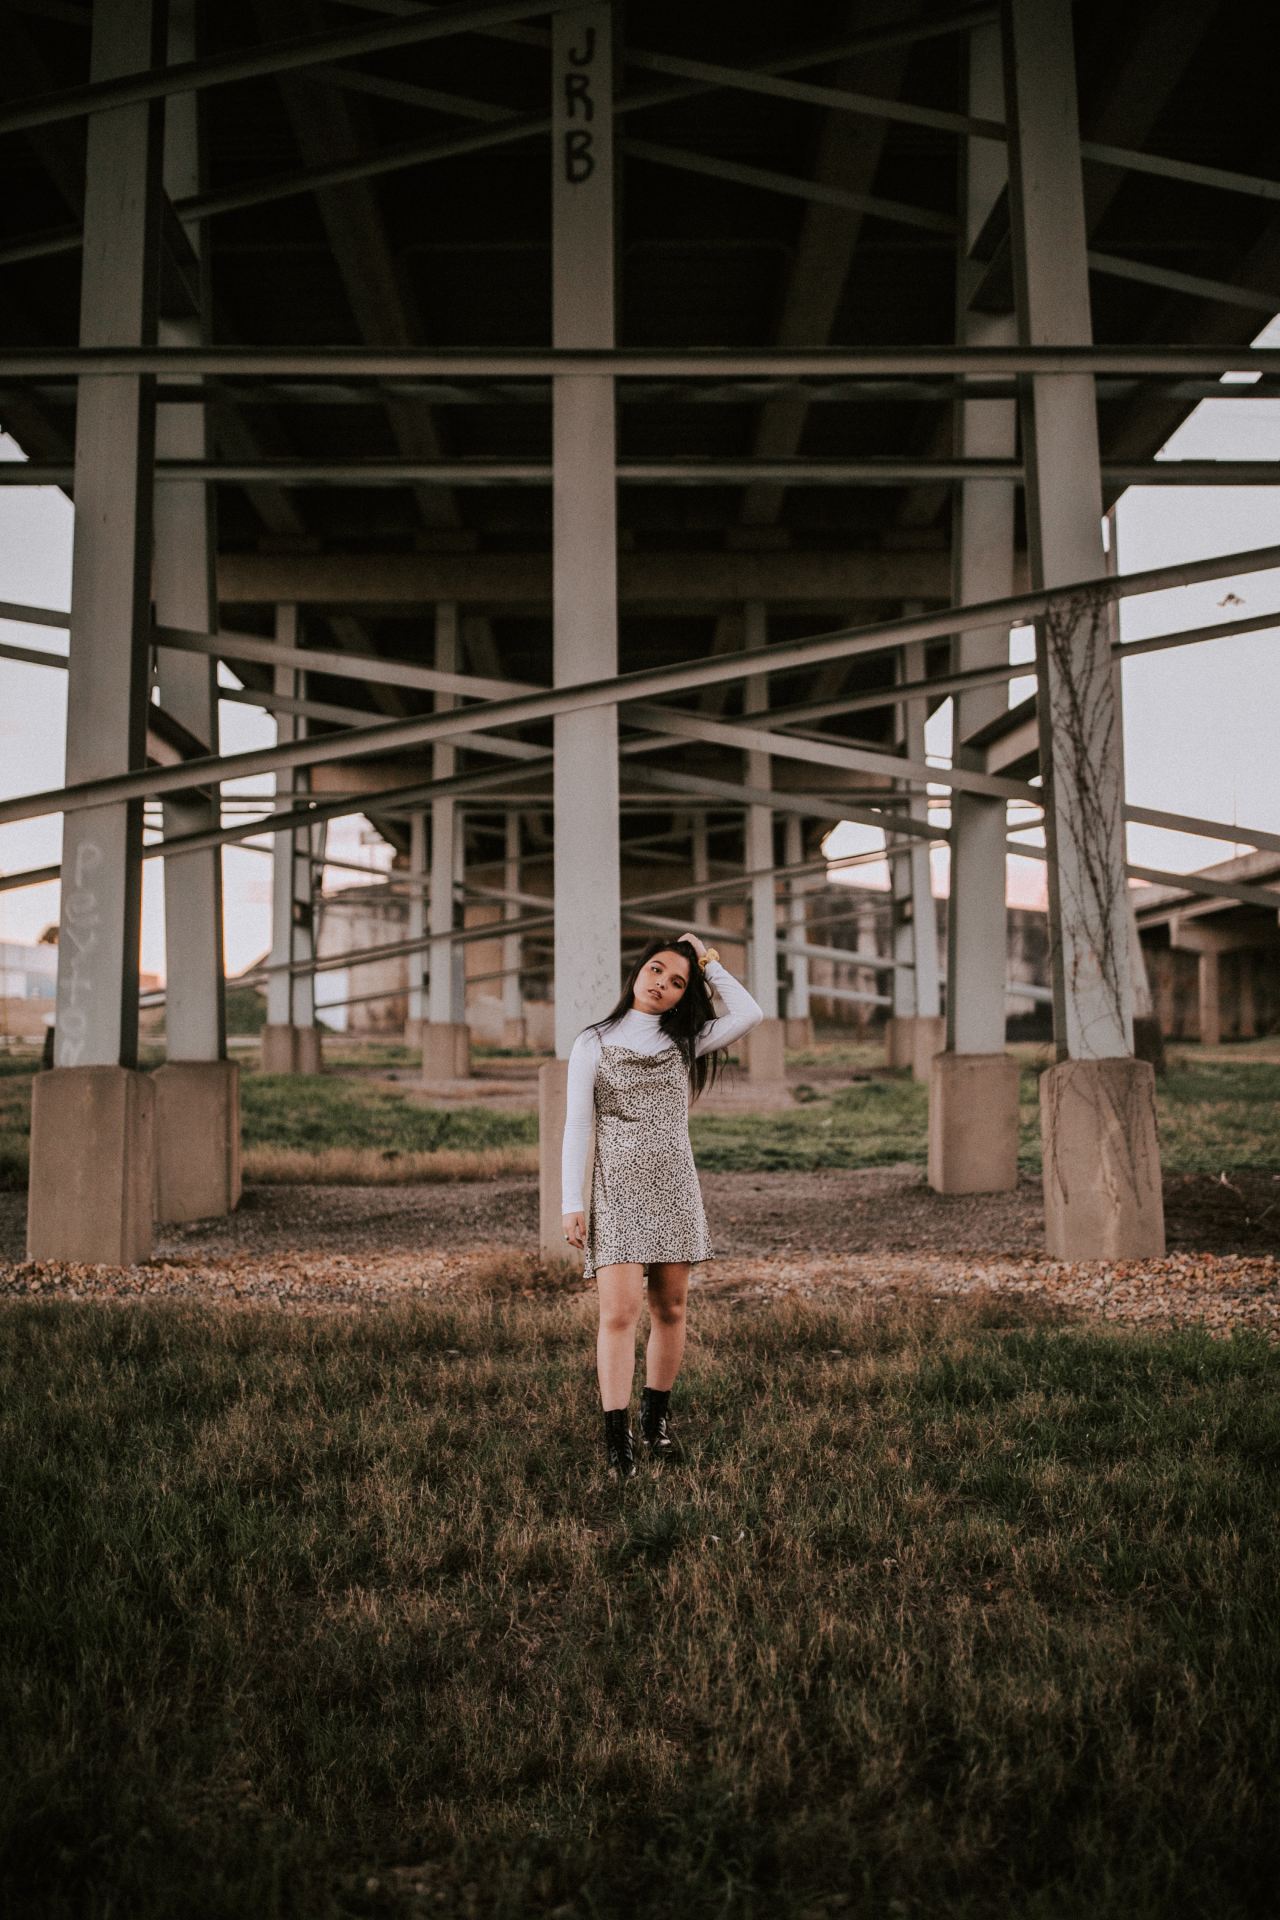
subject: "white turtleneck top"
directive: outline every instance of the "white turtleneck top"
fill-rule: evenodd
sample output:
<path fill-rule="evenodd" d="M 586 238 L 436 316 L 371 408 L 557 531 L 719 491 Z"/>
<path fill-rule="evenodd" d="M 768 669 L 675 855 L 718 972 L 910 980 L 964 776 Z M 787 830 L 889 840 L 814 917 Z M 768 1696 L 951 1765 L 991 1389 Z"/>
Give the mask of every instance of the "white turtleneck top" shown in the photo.
<path fill-rule="evenodd" d="M 588 1028 L 575 1039 L 568 1062 L 566 1117 L 562 1151 L 562 1213 L 584 1212 L 582 1191 L 587 1153 L 594 1127 L 594 1081 L 602 1047 L 601 1035 Z M 704 1024 L 696 1039 L 697 1056 L 731 1044 L 763 1019 L 763 1011 L 748 990 L 716 959 L 704 969 L 704 978 L 727 1011 Z M 661 1015 L 631 1009 L 608 1031 L 603 1044 L 623 1047 L 652 1056 L 675 1044 L 661 1026 Z"/>

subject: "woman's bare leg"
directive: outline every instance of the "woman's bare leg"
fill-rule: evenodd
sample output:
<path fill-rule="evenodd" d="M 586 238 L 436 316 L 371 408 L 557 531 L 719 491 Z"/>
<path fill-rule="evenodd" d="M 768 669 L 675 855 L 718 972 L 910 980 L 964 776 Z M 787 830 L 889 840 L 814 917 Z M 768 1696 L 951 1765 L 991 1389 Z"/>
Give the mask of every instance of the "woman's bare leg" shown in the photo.
<path fill-rule="evenodd" d="M 635 1366 L 636 1334 L 644 1292 L 644 1268 L 639 1262 L 598 1267 L 599 1323 L 597 1346 L 597 1370 L 603 1410 L 608 1411 L 625 1408 L 629 1403 Z"/>
<path fill-rule="evenodd" d="M 681 1364 L 685 1346 L 687 1294 L 690 1264 L 652 1264 L 649 1269 L 648 1295 L 651 1323 L 646 1352 L 646 1385 L 667 1392 L 673 1385 Z"/>

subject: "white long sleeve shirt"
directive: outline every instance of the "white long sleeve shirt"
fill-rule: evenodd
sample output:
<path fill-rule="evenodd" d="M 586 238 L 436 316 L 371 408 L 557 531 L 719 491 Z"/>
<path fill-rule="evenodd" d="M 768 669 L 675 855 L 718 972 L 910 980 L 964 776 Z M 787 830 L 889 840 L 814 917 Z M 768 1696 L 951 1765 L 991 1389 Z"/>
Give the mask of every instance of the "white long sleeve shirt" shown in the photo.
<path fill-rule="evenodd" d="M 594 1127 L 594 1083 L 602 1045 L 600 1034 L 588 1028 L 575 1039 L 568 1062 L 566 1117 L 562 1151 L 562 1213 L 582 1212 L 586 1158 Z M 698 1056 L 731 1044 L 763 1019 L 763 1011 L 748 990 L 716 959 L 704 969 L 704 979 L 725 1007 L 727 1012 L 703 1024 L 694 1047 Z M 652 1056 L 675 1044 L 661 1026 L 661 1016 L 631 1008 L 609 1032 L 603 1044 L 620 1046 Z"/>

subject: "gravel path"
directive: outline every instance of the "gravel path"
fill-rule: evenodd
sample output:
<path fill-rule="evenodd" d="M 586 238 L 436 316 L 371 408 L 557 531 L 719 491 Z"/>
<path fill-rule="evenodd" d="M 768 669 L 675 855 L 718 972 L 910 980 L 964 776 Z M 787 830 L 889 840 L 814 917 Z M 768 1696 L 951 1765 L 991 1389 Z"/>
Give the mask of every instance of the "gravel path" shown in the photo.
<path fill-rule="evenodd" d="M 1157 1325 L 1203 1323 L 1215 1331 L 1250 1325 L 1280 1339 L 1280 1175 L 1181 1176 L 1165 1183 L 1170 1254 L 1162 1261 L 1066 1264 L 1045 1257 L 1038 1181 L 1025 1180 L 1014 1194 L 947 1199 L 932 1193 L 915 1164 L 865 1170 L 700 1176 L 719 1258 L 702 1267 L 694 1282 L 706 1296 L 758 1299 L 913 1291 L 937 1296 L 991 1288 L 1030 1293 L 1131 1323 Z M 537 1194 L 533 1178 L 518 1176 L 481 1182 L 398 1187 L 259 1186 L 248 1190 L 240 1211 L 226 1219 L 161 1230 L 151 1264 L 126 1270 L 24 1262 L 22 1196 L 0 1195 L 0 1295 L 165 1297 L 269 1301 L 306 1310 L 376 1304 L 478 1283 L 529 1292 L 578 1281 L 571 1270 L 546 1269 L 536 1258 Z"/>

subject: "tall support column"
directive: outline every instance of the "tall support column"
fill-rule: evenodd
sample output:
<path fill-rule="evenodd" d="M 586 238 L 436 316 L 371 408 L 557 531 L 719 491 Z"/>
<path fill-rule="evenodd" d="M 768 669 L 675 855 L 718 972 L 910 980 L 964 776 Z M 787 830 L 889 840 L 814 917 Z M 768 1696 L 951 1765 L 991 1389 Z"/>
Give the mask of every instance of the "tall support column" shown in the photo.
<path fill-rule="evenodd" d="M 451 937 L 455 926 L 456 883 L 458 878 L 460 810 L 452 797 L 442 797 L 431 802 L 430 867 L 428 901 L 428 931 L 431 938 L 428 956 L 427 1020 L 422 1029 L 423 1077 L 430 1082 L 466 1077 L 470 1072 L 469 1038 L 459 1001 L 457 969 L 462 954 Z M 448 601 L 437 604 L 435 618 L 434 663 L 438 670 L 453 673 L 460 671 L 460 631 L 457 603 Z M 432 746 L 432 776 L 435 781 L 451 778 L 456 770 L 457 748 L 441 741 Z M 447 711 L 458 705 L 456 694 L 438 690 L 434 696 L 434 711 Z"/>
<path fill-rule="evenodd" d="M 1019 1075 L 1016 1061 L 1006 1053 L 1006 805 L 1001 799 L 953 792 L 945 1050 L 930 1065 L 929 1181 L 939 1193 L 1009 1191 L 1017 1185 Z M 1014 592 L 1015 487 L 1007 481 L 968 481 L 955 494 L 953 537 L 953 602 L 960 605 L 1009 596 Z M 962 160 L 961 193 L 963 216 L 957 278 L 959 343 L 976 346 L 1016 345 L 1016 317 L 974 311 L 969 300 L 980 271 L 972 256 L 984 224 L 1007 184 L 1006 152 L 995 142 L 969 140 Z M 976 399 L 960 402 L 957 423 L 957 452 L 964 457 L 1013 459 L 1018 446 L 1015 402 Z M 969 35 L 968 111 L 976 116 L 1003 120 L 1004 96 L 1000 31 L 988 22 Z M 954 698 L 954 764 L 979 770 L 983 755 L 965 743 L 1007 707 L 1007 689 L 1003 683 Z M 957 672 L 1005 663 L 1009 656 L 1008 628 L 998 627 L 954 636 L 953 665 Z"/>
<path fill-rule="evenodd" d="M 753 1081 L 775 1082 L 785 1077 L 785 1026 L 779 1015 L 776 881 L 774 875 L 774 817 L 772 807 L 753 805 L 746 809 L 744 827 L 746 867 L 757 876 L 749 882 L 749 912 L 748 983 L 765 1016 L 746 1038 L 748 1074 Z M 767 645 L 767 612 L 763 602 L 753 601 L 744 606 L 744 646 L 750 650 Z M 768 790 L 772 785 L 771 755 L 749 750 L 744 755 L 744 777 L 746 785 Z M 743 682 L 743 713 L 767 714 L 769 704 L 769 677 L 759 674 Z"/>
<path fill-rule="evenodd" d="M 411 814 L 408 884 L 407 937 L 410 942 L 424 942 L 427 934 L 428 838 L 426 812 L 420 809 Z M 424 989 L 424 947 L 420 946 L 408 956 L 408 984 L 406 1015 L 406 1044 L 420 1048 L 423 1022 L 426 1014 L 426 995 Z"/>
<path fill-rule="evenodd" d="M 164 858 L 167 1063 L 156 1072 L 156 1216 L 168 1222 L 216 1216 L 233 1210 L 240 1197 L 239 1066 L 226 1058 L 221 852 L 214 848 Z M 156 624 L 209 633 L 217 628 L 212 492 L 204 482 L 161 480 L 156 483 L 153 580 Z M 216 665 L 211 658 L 160 647 L 156 669 L 162 706 L 212 755 L 218 752 Z M 163 179 L 166 193 L 175 202 L 197 194 L 201 185 L 196 92 L 171 96 L 165 108 Z M 205 408 L 171 403 L 157 409 L 156 448 L 160 458 L 203 461 L 208 451 Z M 208 794 L 179 796 L 163 804 L 165 839 L 218 827 L 221 807 L 216 789 Z M 200 316 L 159 321 L 160 345 L 198 347 L 206 342 L 208 305 L 200 222 L 185 230 L 201 267 Z M 197 56 L 193 0 L 176 0 L 170 9 L 168 56 L 173 65 Z"/>
<path fill-rule="evenodd" d="M 611 1007 L 618 995 L 621 932 L 617 712 L 611 705 L 554 718 L 555 1060 L 540 1074 L 541 1242 L 546 1252 L 564 1255 L 559 1164 L 567 1058 L 577 1033 Z M 552 339 L 556 347 L 610 347 L 614 344 L 613 7 L 596 3 L 559 12 L 552 19 Z M 557 376 L 553 381 L 553 680 L 558 688 L 618 672 L 615 394 L 610 375 Z"/>
<path fill-rule="evenodd" d="M 502 985 L 503 1037 L 505 1046 L 523 1048 L 528 1040 L 520 976 L 522 941 L 518 934 L 504 935 L 501 948 L 503 976 Z M 521 829 L 519 813 L 512 809 L 505 816 L 504 870 L 503 888 L 510 897 L 519 894 L 521 887 Z M 505 899 L 502 909 L 502 919 L 509 921 L 518 919 L 522 910 L 516 898 Z"/>
<path fill-rule="evenodd" d="M 1036 625 L 1040 744 L 1044 783 L 1057 1065 L 1040 1082 L 1047 1238 L 1050 1254 L 1069 1259 L 1144 1256 L 1164 1252 L 1164 1229 L 1152 1067 L 1133 1059 L 1119 709 L 1111 662 L 1108 606 L 1067 595 Z M 1089 344 L 1091 329 L 1070 0 L 1004 0 L 1003 15 L 1012 228 L 1020 339 L 1023 345 Z M 1105 572 L 1095 395 L 1090 375 L 1045 374 L 1024 381 L 1023 432 L 1032 571 L 1035 585 L 1054 588 Z"/>
<path fill-rule="evenodd" d="M 153 1233 L 154 1087 L 137 1069 L 142 807 L 134 801 L 67 814 L 63 831 L 55 1070 L 36 1077 L 33 1099 L 28 1244 L 31 1258 L 129 1264 L 149 1257 Z M 71 784 L 137 769 L 145 764 L 154 442 L 154 379 L 127 375 L 86 378 L 80 383 L 76 415 L 74 532 L 65 779 Z M 136 347 L 155 343 L 162 115 L 158 102 L 100 110 L 88 118 L 80 323 L 80 345 Z M 163 7 L 144 0 L 100 0 L 93 13 L 90 76 L 93 82 L 157 67 L 164 59 Z"/>
<path fill-rule="evenodd" d="M 704 810 L 691 815 L 691 850 L 692 876 L 694 888 L 693 905 L 694 921 L 700 924 L 711 918 L 710 897 L 703 890 L 709 883 L 710 875 L 707 816 Z"/>
<path fill-rule="evenodd" d="M 936 907 L 933 899 L 929 843 L 917 838 L 906 848 L 891 857 L 893 957 L 909 965 L 895 971 L 893 981 L 893 1014 L 887 1028 L 888 1064 L 910 1067 L 915 1079 L 928 1082 L 932 1057 L 943 1045 L 944 1034 L 941 1016 Z M 903 710 L 904 750 L 908 758 L 924 759 L 927 706 L 925 700 L 911 700 Z M 926 650 L 922 643 L 913 643 L 899 650 L 899 675 L 906 680 L 923 680 L 926 668 Z M 907 810 L 912 819 L 928 821 L 927 794 L 909 791 Z"/>
<path fill-rule="evenodd" d="M 313 924 L 315 831 L 306 828 L 275 833 L 273 844 L 272 942 L 267 990 L 267 1022 L 262 1033 L 261 1056 L 263 1071 L 279 1073 L 318 1073 L 321 1063 L 319 1032 L 315 1024 L 314 981 L 309 965 L 315 955 L 315 932 Z M 276 607 L 275 634 L 278 642 L 296 651 L 301 645 L 299 611 L 294 603 L 284 603 Z M 276 801 L 281 807 L 301 798 L 310 788 L 306 769 L 286 769 L 276 774 Z M 286 701 L 304 696 L 306 675 L 290 665 L 274 668 L 274 692 Z M 280 709 L 276 719 L 278 741 L 284 743 L 305 737 L 306 719 Z"/>
<path fill-rule="evenodd" d="M 796 952 L 789 956 L 790 979 L 785 1026 L 786 1043 L 789 1047 L 804 1048 L 813 1045 L 814 1034 L 810 1000 L 810 968 L 808 955 Z M 797 942 L 805 942 L 807 922 L 805 898 L 807 883 L 805 877 L 793 875 L 788 882 L 786 920 L 789 935 Z M 787 865 L 797 865 L 804 860 L 803 829 L 799 816 L 787 815 L 784 831 L 784 857 Z"/>

